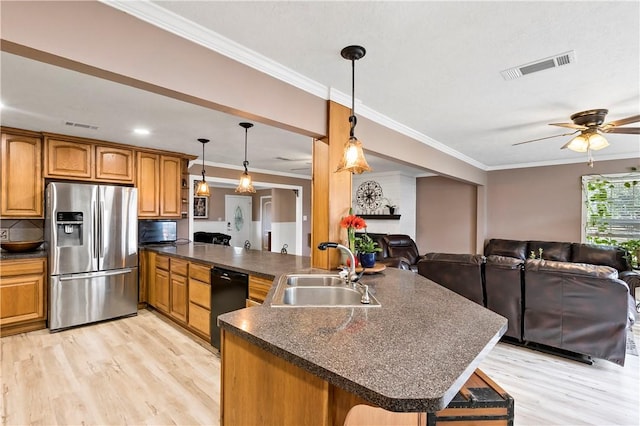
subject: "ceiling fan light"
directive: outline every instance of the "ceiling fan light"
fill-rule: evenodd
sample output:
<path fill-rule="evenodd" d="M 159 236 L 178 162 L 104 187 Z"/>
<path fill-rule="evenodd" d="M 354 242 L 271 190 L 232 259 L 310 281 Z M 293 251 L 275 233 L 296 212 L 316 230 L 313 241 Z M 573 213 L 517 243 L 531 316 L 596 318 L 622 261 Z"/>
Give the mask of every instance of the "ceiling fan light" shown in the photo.
<path fill-rule="evenodd" d="M 252 183 L 252 178 L 250 174 L 245 170 L 240 179 L 239 185 L 236 187 L 235 192 L 242 193 L 255 193 L 256 191 Z"/>
<path fill-rule="evenodd" d="M 368 164 L 364 155 L 362 144 L 357 138 L 351 137 L 345 145 L 343 156 L 336 171 L 336 172 L 347 171 L 356 174 L 360 174 L 366 171 L 371 171 L 372 169 Z"/>
<path fill-rule="evenodd" d="M 587 152 L 589 146 L 589 142 L 587 138 L 582 134 L 580 134 L 572 139 L 569 143 L 564 146 L 564 147 L 576 152 Z"/>
<path fill-rule="evenodd" d="M 594 132 L 588 136 L 588 145 L 590 149 L 596 151 L 607 147 L 609 144 L 606 138 L 600 134 L 596 132 Z"/>
<path fill-rule="evenodd" d="M 199 197 L 209 197 L 210 195 L 210 189 L 208 184 L 204 178 L 203 176 L 203 180 L 198 182 L 195 195 Z"/>

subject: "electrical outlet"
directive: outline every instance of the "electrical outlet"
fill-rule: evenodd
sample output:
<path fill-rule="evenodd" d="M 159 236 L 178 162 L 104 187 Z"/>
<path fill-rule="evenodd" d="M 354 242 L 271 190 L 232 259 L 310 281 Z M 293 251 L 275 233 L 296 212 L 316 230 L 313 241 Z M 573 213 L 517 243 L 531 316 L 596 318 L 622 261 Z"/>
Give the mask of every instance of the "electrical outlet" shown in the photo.
<path fill-rule="evenodd" d="M 9 239 L 9 229 L 7 228 L 0 228 L 0 241 L 8 241 Z"/>

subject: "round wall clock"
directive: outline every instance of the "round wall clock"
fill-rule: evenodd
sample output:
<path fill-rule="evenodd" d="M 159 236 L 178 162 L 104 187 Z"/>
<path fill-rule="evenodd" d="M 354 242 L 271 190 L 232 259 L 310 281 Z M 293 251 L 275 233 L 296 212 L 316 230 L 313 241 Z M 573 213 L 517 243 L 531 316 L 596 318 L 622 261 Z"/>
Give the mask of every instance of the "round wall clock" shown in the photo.
<path fill-rule="evenodd" d="M 365 181 L 357 187 L 356 196 L 356 201 L 359 207 L 366 211 L 373 211 L 377 209 L 381 206 L 381 202 L 383 195 L 382 187 L 375 181 Z"/>

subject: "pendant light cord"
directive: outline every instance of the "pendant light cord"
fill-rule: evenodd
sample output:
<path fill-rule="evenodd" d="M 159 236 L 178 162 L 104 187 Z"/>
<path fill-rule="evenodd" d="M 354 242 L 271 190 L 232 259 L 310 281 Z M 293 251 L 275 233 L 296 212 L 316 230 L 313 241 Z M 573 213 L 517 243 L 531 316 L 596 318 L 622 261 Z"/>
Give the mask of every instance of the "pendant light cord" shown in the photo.
<path fill-rule="evenodd" d="M 349 121 L 351 125 L 350 132 L 350 138 L 354 138 L 354 131 L 357 121 L 355 114 L 355 59 L 351 59 L 352 65 L 352 101 L 351 114 L 349 118 Z"/>
<path fill-rule="evenodd" d="M 205 181 L 205 157 L 204 159 L 205 151 L 205 144 L 203 141 L 202 143 L 203 154 L 202 159 L 202 175 L 203 179 L 201 180 Z"/>
<path fill-rule="evenodd" d="M 245 152 L 243 165 L 246 173 L 248 172 L 247 167 L 249 164 L 249 162 L 247 160 L 247 138 L 248 128 L 245 128 Z"/>

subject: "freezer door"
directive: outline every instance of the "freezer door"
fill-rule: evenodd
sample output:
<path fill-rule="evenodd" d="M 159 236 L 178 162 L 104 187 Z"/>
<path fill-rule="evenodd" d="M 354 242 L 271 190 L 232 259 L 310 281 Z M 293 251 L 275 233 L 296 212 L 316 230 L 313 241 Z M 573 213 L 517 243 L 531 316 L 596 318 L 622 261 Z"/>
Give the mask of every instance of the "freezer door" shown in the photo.
<path fill-rule="evenodd" d="M 128 187 L 108 186 L 99 186 L 98 215 L 98 226 L 99 230 L 98 255 L 100 270 L 110 270 L 124 268 L 137 267 L 137 189 Z"/>
<path fill-rule="evenodd" d="M 92 273 L 57 276 L 50 276 L 49 327 L 51 331 L 137 313 L 138 287 L 138 268 L 128 268 L 120 270 Z"/>
<path fill-rule="evenodd" d="M 49 253 L 49 266 L 51 275 L 97 271 L 98 267 L 96 252 L 96 245 L 97 241 L 94 229 L 97 219 L 96 203 L 98 186 L 94 185 L 54 182 L 47 185 L 46 201 L 45 239 Z"/>

